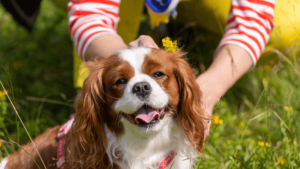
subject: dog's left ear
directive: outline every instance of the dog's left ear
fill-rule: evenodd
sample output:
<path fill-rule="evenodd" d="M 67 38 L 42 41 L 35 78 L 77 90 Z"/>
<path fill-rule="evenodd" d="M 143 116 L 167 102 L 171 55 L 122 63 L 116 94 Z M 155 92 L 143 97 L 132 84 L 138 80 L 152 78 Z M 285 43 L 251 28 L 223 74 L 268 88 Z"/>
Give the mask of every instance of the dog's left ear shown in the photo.
<path fill-rule="evenodd" d="M 107 144 L 107 138 L 105 132 L 105 123 L 107 119 L 106 112 L 106 108 L 104 90 L 104 86 L 102 78 L 105 66 L 104 61 L 95 61 L 86 63 L 86 65 L 90 70 L 89 76 L 86 79 L 83 86 L 82 91 L 77 97 L 75 103 L 75 108 L 76 112 L 74 120 L 69 139 L 68 148 L 69 149 L 77 152 L 66 153 L 66 157 L 73 168 L 89 168 L 86 166 L 94 166 L 91 168 L 104 168 L 106 161 L 105 156 Z"/>
<path fill-rule="evenodd" d="M 193 71 L 189 65 L 182 57 L 184 53 L 180 51 L 175 52 L 174 62 L 174 73 L 179 87 L 180 97 L 180 102 L 178 108 L 178 113 L 177 115 L 182 126 L 189 140 L 192 144 L 198 153 L 202 153 L 202 146 L 204 141 L 205 125 L 204 123 L 207 118 L 203 109 L 201 100 L 202 94 L 199 85 L 195 82 L 196 78 Z"/>

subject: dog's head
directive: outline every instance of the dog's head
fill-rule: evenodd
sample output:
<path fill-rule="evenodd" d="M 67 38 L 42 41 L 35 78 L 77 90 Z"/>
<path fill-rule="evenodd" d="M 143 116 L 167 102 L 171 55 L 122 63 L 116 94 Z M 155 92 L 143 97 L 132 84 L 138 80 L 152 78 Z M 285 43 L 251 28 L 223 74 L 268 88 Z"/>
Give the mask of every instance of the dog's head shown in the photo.
<path fill-rule="evenodd" d="M 90 62 L 86 65 L 90 68 L 90 73 L 83 86 L 82 92 L 78 97 L 76 101 L 76 112 L 73 131 L 78 142 L 83 147 L 82 149 L 87 152 L 93 151 L 104 152 L 107 145 L 107 139 L 105 135 L 105 126 L 119 138 L 126 130 L 133 130 L 138 134 L 153 135 L 160 131 L 166 118 L 172 118 L 178 126 L 182 128 L 188 139 L 195 148 L 196 151 L 201 152 L 201 148 L 204 140 L 204 112 L 201 106 L 201 92 L 198 85 L 195 81 L 195 77 L 191 68 L 182 57 L 183 53 L 179 51 L 175 53 L 169 52 L 159 49 L 155 49 L 139 47 L 129 49 L 121 50 L 106 60 Z M 98 146 L 98 150 L 94 149 Z"/>

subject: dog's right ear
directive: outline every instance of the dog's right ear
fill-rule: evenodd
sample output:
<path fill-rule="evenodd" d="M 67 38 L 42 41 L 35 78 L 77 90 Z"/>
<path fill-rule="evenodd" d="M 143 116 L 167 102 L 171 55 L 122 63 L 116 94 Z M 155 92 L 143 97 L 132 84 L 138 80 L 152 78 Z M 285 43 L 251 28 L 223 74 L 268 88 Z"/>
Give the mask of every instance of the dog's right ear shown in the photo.
<path fill-rule="evenodd" d="M 200 154 L 202 153 L 202 147 L 204 142 L 205 122 L 210 118 L 206 114 L 202 106 L 201 97 L 202 99 L 202 93 L 199 86 L 196 82 L 196 78 L 189 64 L 181 57 L 185 54 L 180 51 L 176 51 L 173 58 L 174 64 L 174 73 L 179 87 L 180 97 L 180 103 L 178 107 L 178 115 L 179 121 L 192 145 L 194 146 L 196 151 Z"/>
<path fill-rule="evenodd" d="M 103 79 L 102 78 L 105 67 L 104 61 L 92 61 L 94 62 L 89 62 L 85 65 L 90 69 L 89 75 L 85 81 L 81 93 L 77 97 L 75 102 L 75 106 L 76 112 L 74 122 L 71 131 L 71 139 L 68 145 L 68 149 L 76 152 L 68 152 L 67 155 L 69 162 L 73 168 L 89 168 L 93 166 L 92 168 L 97 167 L 103 168 L 107 144 L 107 140 L 105 132 L 105 124 L 106 118 L 105 113 L 106 111 Z"/>

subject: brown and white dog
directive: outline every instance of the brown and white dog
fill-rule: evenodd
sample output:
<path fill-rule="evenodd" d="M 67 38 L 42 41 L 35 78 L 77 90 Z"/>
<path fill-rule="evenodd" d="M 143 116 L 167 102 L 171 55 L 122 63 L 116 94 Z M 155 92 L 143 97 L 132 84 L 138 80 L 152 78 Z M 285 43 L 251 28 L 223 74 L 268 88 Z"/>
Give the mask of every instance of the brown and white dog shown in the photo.
<path fill-rule="evenodd" d="M 192 168 L 194 159 L 201 153 L 204 139 L 204 129 L 207 118 L 201 106 L 201 92 L 196 82 L 192 69 L 182 57 L 183 53 L 179 51 L 173 53 L 158 49 L 140 47 L 117 51 L 113 56 L 105 60 L 86 63 L 90 69 L 90 73 L 84 84 L 82 91 L 78 96 L 75 103 L 76 113 L 71 129 L 66 136 L 64 147 L 65 168 L 71 169 L 86 168 L 104 169 L 108 168 L 117 169 L 155 169 L 160 168 L 160 161 L 173 151 L 173 157 L 167 164 L 166 168 L 179 169 Z M 57 134 L 61 125 L 48 130 L 33 140 L 37 147 L 48 169 L 56 168 L 58 141 Z M 0 165 L 0 169 L 17 169 L 20 163 L 22 169 L 33 169 L 38 168 L 31 158 L 26 152 L 22 150 L 7 157 Z M 42 169 L 44 167 L 31 142 L 23 147 L 35 160 Z"/>

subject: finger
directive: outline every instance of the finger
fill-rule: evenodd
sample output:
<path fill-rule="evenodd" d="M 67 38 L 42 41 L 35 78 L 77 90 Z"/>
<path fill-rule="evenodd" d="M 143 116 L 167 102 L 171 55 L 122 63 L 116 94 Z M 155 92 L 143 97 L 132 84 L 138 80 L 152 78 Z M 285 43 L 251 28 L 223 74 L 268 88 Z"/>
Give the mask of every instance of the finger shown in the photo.
<path fill-rule="evenodd" d="M 155 48 L 159 49 L 158 45 L 154 42 L 153 43 L 153 47 L 151 48 Z"/>
<path fill-rule="evenodd" d="M 154 48 L 158 48 L 158 47 L 154 40 L 149 36 L 144 36 L 140 38 L 144 39 L 140 42 L 145 42 L 149 43 L 149 47 Z"/>
<path fill-rule="evenodd" d="M 128 47 L 136 47 L 140 46 L 140 42 L 144 40 L 143 39 L 147 36 L 145 35 L 140 35 L 137 39 L 133 41 L 128 44 Z"/>
<path fill-rule="evenodd" d="M 138 47 L 139 41 L 138 43 L 138 38 L 137 40 L 133 41 L 128 44 L 128 47 Z"/>
<path fill-rule="evenodd" d="M 139 43 L 139 47 L 140 46 L 152 48 L 158 48 L 156 44 L 155 43 L 150 41 L 151 42 L 147 41 L 146 42 L 144 41 L 140 41 Z"/>

